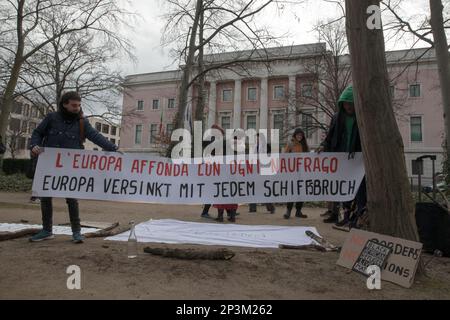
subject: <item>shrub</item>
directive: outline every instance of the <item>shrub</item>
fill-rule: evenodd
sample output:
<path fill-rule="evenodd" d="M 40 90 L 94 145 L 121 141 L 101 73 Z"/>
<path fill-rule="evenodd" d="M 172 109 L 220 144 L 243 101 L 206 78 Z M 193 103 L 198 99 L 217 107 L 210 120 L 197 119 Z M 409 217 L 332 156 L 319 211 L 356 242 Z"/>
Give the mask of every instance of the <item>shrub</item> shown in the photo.
<path fill-rule="evenodd" d="M 7 175 L 17 174 L 20 173 L 25 174 L 27 170 L 31 164 L 31 160 L 29 159 L 4 159 L 3 162 L 3 172 Z"/>
<path fill-rule="evenodd" d="M 0 175 L 0 191 L 7 192 L 30 192 L 32 188 L 32 180 L 25 177 L 25 175 L 21 174 L 15 174 L 11 175 Z"/>

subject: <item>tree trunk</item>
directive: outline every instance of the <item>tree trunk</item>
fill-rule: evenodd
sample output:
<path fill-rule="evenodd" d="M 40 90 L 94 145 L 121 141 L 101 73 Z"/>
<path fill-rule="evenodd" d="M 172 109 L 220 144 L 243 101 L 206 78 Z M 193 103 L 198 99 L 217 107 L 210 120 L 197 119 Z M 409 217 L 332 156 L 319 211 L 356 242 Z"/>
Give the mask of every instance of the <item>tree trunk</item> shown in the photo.
<path fill-rule="evenodd" d="M 199 32 L 199 43 L 198 66 L 198 71 L 200 75 L 199 79 L 198 96 L 194 119 L 197 121 L 204 121 L 204 111 L 206 100 L 206 95 L 204 67 L 204 59 L 203 61 L 204 53 L 203 33 L 204 23 L 204 11 L 202 11 L 200 15 Z"/>
<path fill-rule="evenodd" d="M 182 128 L 183 126 L 183 118 L 187 104 L 188 92 L 189 88 L 189 84 L 194 62 L 196 47 L 195 42 L 200 18 L 200 14 L 202 10 L 203 2 L 202 0 L 197 0 L 196 7 L 196 11 L 193 24 L 191 29 L 189 45 L 188 50 L 188 54 L 185 65 L 183 70 L 183 74 L 181 84 L 179 91 L 178 106 L 178 111 L 176 116 L 175 125 L 175 129 Z"/>
<path fill-rule="evenodd" d="M 347 26 L 347 34 L 351 58 L 357 120 L 361 137 L 366 171 L 368 198 L 368 208 L 371 231 L 396 237 L 417 241 L 418 237 L 414 217 L 414 207 L 407 174 L 403 143 L 394 114 L 390 97 L 383 30 L 379 29 L 370 30 L 365 23 L 368 18 L 366 11 L 370 5 L 380 5 L 380 0 L 346 0 Z"/>
<path fill-rule="evenodd" d="M 431 23 L 438 66 L 440 81 L 444 115 L 445 133 L 446 157 L 446 161 L 450 161 L 450 56 L 448 50 L 448 43 L 444 27 L 443 10 L 443 5 L 441 0 L 430 0 Z"/>
<path fill-rule="evenodd" d="M 23 63 L 24 46 L 23 29 L 23 14 L 24 0 L 18 2 L 17 15 L 17 28 L 18 44 L 11 73 L 2 97 L 1 100 L 0 128 L 0 135 L 4 141 L 5 146 L 6 144 L 6 133 L 9 121 L 9 118 L 13 107 L 14 101 L 14 94 L 17 84 L 19 78 L 19 74 Z M 0 171 L 2 170 L 3 158 L 0 154 Z"/>

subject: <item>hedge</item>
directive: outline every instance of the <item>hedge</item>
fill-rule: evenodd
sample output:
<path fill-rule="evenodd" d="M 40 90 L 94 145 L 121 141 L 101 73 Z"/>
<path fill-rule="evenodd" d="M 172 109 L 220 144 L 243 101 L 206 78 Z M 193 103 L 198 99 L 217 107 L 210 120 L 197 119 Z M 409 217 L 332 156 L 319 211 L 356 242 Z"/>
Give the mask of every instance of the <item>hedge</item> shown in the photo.
<path fill-rule="evenodd" d="M 31 160 L 29 159 L 3 159 L 3 171 L 6 175 L 10 175 L 20 173 L 24 174 L 28 171 L 27 170 L 31 164 Z"/>

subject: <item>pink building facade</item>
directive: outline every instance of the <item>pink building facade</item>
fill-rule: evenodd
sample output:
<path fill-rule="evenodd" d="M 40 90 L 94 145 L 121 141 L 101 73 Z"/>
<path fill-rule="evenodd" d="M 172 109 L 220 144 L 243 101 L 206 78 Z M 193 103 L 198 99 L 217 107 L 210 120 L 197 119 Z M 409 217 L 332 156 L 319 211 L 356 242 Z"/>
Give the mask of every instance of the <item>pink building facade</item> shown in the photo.
<path fill-rule="evenodd" d="M 323 55 L 326 48 L 322 43 L 270 49 L 271 58 L 270 69 L 263 63 L 250 63 L 246 65 L 245 74 L 227 69 L 207 75 L 207 105 L 204 116 L 204 128 L 209 128 L 216 123 L 226 129 L 280 129 L 280 144 L 285 145 L 294 127 L 307 127 L 312 117 L 324 123 L 329 123 L 329 117 L 318 109 L 307 105 L 299 106 L 295 98 L 299 96 L 305 97 L 314 96 L 323 89 L 316 79 L 321 75 L 312 75 L 305 66 L 318 55 Z M 440 171 L 442 166 L 444 122 L 437 66 L 433 51 L 426 52 L 422 49 L 408 51 L 387 52 L 387 58 L 396 115 L 403 140 L 405 154 L 409 175 L 413 176 L 412 172 L 413 160 L 422 155 L 428 154 L 437 156 L 436 170 Z M 173 128 L 172 123 L 177 110 L 177 93 L 181 77 L 181 71 L 170 71 L 126 76 L 124 98 L 121 137 L 121 148 L 127 152 L 148 152 L 158 154 L 163 144 L 158 137 L 169 134 Z M 319 146 L 324 134 L 324 130 L 307 130 L 308 142 L 312 148 Z M 242 52 L 214 55 L 215 62 L 233 59 Z M 194 88 L 189 91 L 189 98 L 195 111 L 195 97 L 198 91 Z M 424 177 L 431 177 L 431 164 L 425 163 Z M 300 108 L 301 112 L 290 112 L 292 108 Z M 349 57 L 342 57 L 343 61 Z"/>

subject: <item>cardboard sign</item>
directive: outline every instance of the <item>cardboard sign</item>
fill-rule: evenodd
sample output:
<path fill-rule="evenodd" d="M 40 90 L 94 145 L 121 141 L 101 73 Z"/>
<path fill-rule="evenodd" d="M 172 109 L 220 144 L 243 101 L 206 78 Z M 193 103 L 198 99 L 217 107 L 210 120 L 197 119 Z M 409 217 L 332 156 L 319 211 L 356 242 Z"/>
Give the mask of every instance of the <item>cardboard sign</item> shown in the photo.
<path fill-rule="evenodd" d="M 364 176 L 364 167 L 361 153 L 356 154 L 354 159 L 348 159 L 347 153 L 324 153 L 318 154 L 306 153 L 273 155 L 266 167 L 259 159 L 232 159 L 222 162 L 184 163 L 140 153 L 121 154 L 95 151 L 46 148 L 44 153 L 40 154 L 33 183 L 33 195 L 41 197 L 57 197 L 101 200 L 176 204 L 196 204 L 209 203 L 216 204 L 315 201 L 346 201 L 353 200 Z"/>
<path fill-rule="evenodd" d="M 381 268 L 383 267 L 385 262 L 392 250 L 388 247 L 372 240 L 369 240 L 364 247 L 360 255 L 352 268 L 353 270 L 366 276 L 371 276 L 366 271 L 369 266 L 375 265 Z"/>
<path fill-rule="evenodd" d="M 360 256 L 367 242 L 371 240 L 382 245 L 386 246 L 392 250 L 391 253 L 381 269 L 381 279 L 392 282 L 404 287 L 409 288 L 412 286 L 420 257 L 422 249 L 422 244 L 417 242 L 392 237 L 356 229 L 352 229 L 342 248 L 340 256 L 337 264 L 351 270 Z"/>

